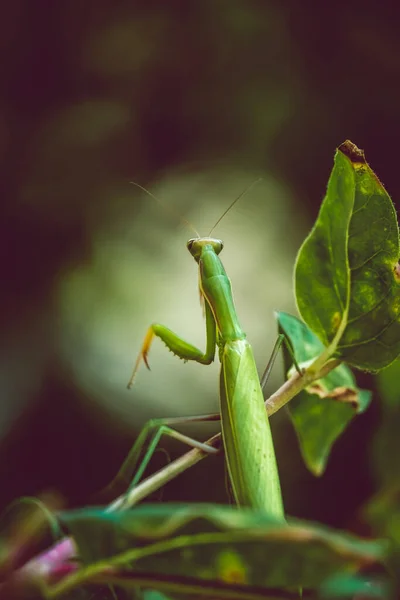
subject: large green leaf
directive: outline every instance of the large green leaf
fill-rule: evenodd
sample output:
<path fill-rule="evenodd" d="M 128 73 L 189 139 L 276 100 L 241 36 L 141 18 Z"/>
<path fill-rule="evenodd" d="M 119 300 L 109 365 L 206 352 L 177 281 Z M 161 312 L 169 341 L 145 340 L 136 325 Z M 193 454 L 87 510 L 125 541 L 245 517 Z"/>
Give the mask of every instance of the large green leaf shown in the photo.
<path fill-rule="evenodd" d="M 371 391 L 358 389 L 354 376 L 349 368 L 343 363 L 323 378 L 316 381 L 302 391 L 288 403 L 288 410 L 299 440 L 302 455 L 307 466 L 313 474 L 320 475 L 324 472 L 332 445 L 345 429 L 356 414 L 363 413 L 371 401 Z M 278 312 L 276 316 L 278 321 L 279 330 L 285 334 L 292 347 L 294 355 L 299 365 L 306 365 L 323 352 L 324 346 L 307 325 L 288 313 Z M 289 353 L 284 351 L 286 372 L 292 363 Z"/>
<path fill-rule="evenodd" d="M 314 227 L 302 246 L 297 258 L 295 272 L 296 297 L 299 310 L 304 320 L 326 346 L 330 346 L 331 354 L 360 369 L 376 371 L 390 364 L 400 353 L 400 302 L 399 235 L 396 213 L 390 198 L 380 181 L 366 162 L 363 152 L 347 140 L 337 150 L 327 192 Z"/>
<path fill-rule="evenodd" d="M 199 595 L 216 595 L 220 597 L 274 597 L 272 590 L 295 589 L 300 586 L 307 590 L 316 588 L 332 575 L 364 566 L 383 559 L 386 551 L 386 543 L 378 541 L 367 541 L 317 525 L 295 521 L 283 523 L 264 513 L 236 507 L 203 504 L 183 505 L 166 504 L 162 505 L 143 505 L 127 512 L 111 513 L 96 509 L 86 509 L 69 512 L 61 515 L 61 521 L 76 542 L 81 558 L 86 565 L 78 574 L 72 576 L 72 585 L 78 585 L 90 581 L 124 582 L 164 591 L 169 595 L 190 591 Z"/>

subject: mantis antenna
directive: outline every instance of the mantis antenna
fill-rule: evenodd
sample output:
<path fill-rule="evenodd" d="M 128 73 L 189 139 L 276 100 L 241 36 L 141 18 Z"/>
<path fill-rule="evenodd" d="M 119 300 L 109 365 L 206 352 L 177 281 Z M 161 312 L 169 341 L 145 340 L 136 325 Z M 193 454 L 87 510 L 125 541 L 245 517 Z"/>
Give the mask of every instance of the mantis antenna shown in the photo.
<path fill-rule="evenodd" d="M 195 233 L 197 237 L 200 237 L 199 233 L 191 223 L 185 218 L 176 211 L 170 206 L 163 202 L 147 189 L 141 185 L 131 180 L 131 184 L 137 187 L 148 195 L 152 198 L 167 211 L 180 221 L 183 224 Z"/>
<path fill-rule="evenodd" d="M 210 237 L 212 232 L 214 231 L 217 226 L 238 201 L 249 192 L 251 188 L 262 180 L 262 177 L 260 177 L 255 180 L 243 191 L 233 201 L 222 214 L 216 222 L 210 231 L 208 235 L 208 237 Z"/>

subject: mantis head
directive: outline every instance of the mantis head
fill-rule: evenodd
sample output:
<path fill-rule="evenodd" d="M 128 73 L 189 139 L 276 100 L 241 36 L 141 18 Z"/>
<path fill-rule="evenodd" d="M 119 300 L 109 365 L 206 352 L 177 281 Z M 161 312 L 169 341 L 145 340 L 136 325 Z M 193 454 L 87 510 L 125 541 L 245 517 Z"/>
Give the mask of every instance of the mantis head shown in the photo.
<path fill-rule="evenodd" d="M 208 237 L 199 237 L 190 239 L 187 243 L 187 247 L 194 259 L 198 262 L 201 256 L 202 251 L 205 246 L 211 246 L 217 255 L 222 251 L 223 247 L 223 242 L 219 239 Z"/>

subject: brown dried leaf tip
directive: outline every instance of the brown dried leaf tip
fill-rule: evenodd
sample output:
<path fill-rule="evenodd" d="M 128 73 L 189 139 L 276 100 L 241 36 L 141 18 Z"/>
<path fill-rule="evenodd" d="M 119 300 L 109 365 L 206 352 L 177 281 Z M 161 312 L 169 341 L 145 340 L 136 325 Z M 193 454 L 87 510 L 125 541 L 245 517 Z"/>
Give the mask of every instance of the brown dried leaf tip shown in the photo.
<path fill-rule="evenodd" d="M 347 140 L 341 144 L 338 149 L 343 154 L 350 160 L 355 170 L 361 170 L 361 172 L 365 172 L 365 168 L 368 170 L 369 174 L 374 177 L 379 187 L 384 188 L 384 186 L 376 174 L 369 166 L 365 158 L 364 151 L 358 148 L 354 143 L 349 140 Z"/>
<path fill-rule="evenodd" d="M 325 390 L 322 386 L 317 383 L 307 386 L 307 391 L 318 396 L 322 399 L 331 399 L 337 401 L 341 403 L 350 404 L 355 410 L 359 410 L 359 401 L 357 391 L 349 387 L 339 386 L 333 390 L 329 391 Z"/>
<path fill-rule="evenodd" d="M 356 163 L 367 164 L 365 158 L 364 151 L 358 148 L 354 143 L 349 140 L 347 140 L 341 144 L 338 149 L 346 156 L 350 159 L 352 163 Z"/>

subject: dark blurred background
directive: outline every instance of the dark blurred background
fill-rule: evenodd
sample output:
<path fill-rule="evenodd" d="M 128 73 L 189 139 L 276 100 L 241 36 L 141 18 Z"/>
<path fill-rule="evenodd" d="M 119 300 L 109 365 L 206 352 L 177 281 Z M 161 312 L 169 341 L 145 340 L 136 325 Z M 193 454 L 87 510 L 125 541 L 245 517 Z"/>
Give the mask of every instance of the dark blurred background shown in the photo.
<path fill-rule="evenodd" d="M 397 15 L 384 4 L 378 8 L 342 2 L 214 0 L 56 2 L 17 0 L 1 8 L 0 41 L 2 45 L 0 127 L 2 210 L 0 241 L 2 269 L 0 457 L 1 507 L 17 496 L 57 491 L 69 507 L 81 504 L 112 478 L 144 422 L 153 417 L 213 412 L 218 406 L 217 367 L 182 364 L 156 342 L 151 357 L 152 373 L 142 370 L 131 393 L 125 387 L 147 326 L 156 319 L 203 348 L 205 333 L 198 299 L 196 266 L 184 246 L 191 235 L 176 215 L 181 214 L 205 235 L 233 199 L 258 177 L 263 178 L 220 224 L 214 233 L 225 240 L 223 259 L 232 281 L 239 315 L 255 350 L 260 371 L 266 363 L 276 334 L 272 309 L 295 311 L 291 275 L 296 252 L 316 216 L 330 172 L 335 148 L 348 138 L 366 151 L 367 158 L 395 201 L 399 194 L 397 143 L 400 129 L 400 42 Z M 287 511 L 292 514 L 358 530 L 360 508 L 377 487 L 369 450 L 382 414 L 378 392 L 369 411 L 357 419 L 335 446 L 326 474 L 317 481 L 303 467 L 295 436 L 283 410 L 272 419 Z M 162 497 L 167 500 L 227 501 L 222 460 L 208 459 L 167 486 Z M 202 425 L 188 430 L 205 440 L 217 427 Z M 279 363 L 269 384 L 272 392 L 284 378 Z M 159 204 L 129 182 L 142 184 L 161 199 Z M 164 441 L 172 458 L 183 452 L 180 446 Z M 360 386 L 373 387 L 374 378 L 360 374 Z M 160 453 L 155 462 L 160 467 L 166 460 Z"/>

